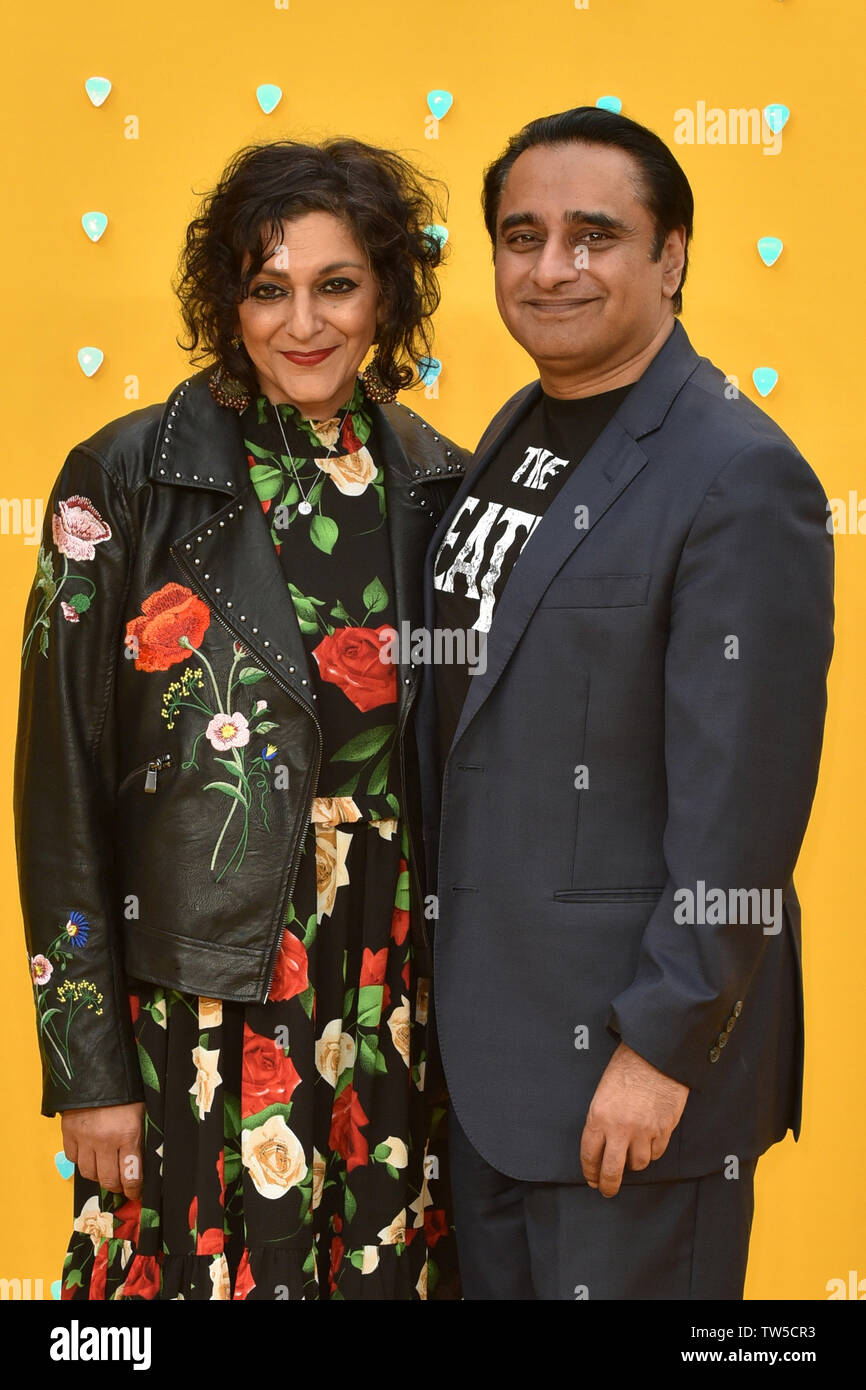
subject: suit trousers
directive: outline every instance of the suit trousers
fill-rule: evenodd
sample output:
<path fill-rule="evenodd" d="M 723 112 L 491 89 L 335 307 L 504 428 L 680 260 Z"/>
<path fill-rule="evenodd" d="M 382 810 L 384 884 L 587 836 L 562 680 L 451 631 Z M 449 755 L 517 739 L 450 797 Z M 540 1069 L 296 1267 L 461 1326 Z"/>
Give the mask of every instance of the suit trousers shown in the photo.
<path fill-rule="evenodd" d="M 754 1203 L 755 1159 L 740 1162 L 737 1178 L 717 1172 L 690 1180 L 624 1183 L 615 1197 L 607 1198 L 583 1183 L 570 1184 L 518 1181 L 491 1167 L 469 1142 L 452 1109 L 449 1115 L 449 1142 L 455 1226 L 463 1294 L 466 1300 L 738 1300 L 742 1297 Z"/>

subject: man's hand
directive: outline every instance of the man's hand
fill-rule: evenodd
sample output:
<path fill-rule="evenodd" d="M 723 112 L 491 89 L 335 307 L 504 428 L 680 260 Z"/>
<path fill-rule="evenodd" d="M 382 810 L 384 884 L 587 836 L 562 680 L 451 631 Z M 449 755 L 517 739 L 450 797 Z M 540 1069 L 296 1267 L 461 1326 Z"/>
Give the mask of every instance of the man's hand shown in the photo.
<path fill-rule="evenodd" d="M 87 1108 L 64 1111 L 60 1120 L 65 1156 L 74 1163 L 82 1177 L 99 1182 L 102 1187 L 113 1192 L 123 1192 L 128 1199 L 140 1199 L 142 1188 L 142 1132 L 145 1107 L 143 1102 L 122 1105 Z"/>
<path fill-rule="evenodd" d="M 674 1129 L 681 1117 L 690 1089 L 664 1074 L 621 1041 L 608 1063 L 590 1104 L 580 1146 L 580 1158 L 583 1174 L 589 1186 L 598 1188 L 604 1196 L 612 1197 L 619 1191 L 626 1162 L 633 1171 L 642 1170 L 665 1152 Z"/>

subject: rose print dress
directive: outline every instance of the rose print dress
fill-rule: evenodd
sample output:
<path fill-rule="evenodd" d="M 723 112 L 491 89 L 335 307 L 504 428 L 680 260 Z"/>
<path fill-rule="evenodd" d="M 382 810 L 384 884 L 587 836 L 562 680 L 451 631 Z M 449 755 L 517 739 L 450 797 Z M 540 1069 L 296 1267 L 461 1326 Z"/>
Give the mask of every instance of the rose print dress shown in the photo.
<path fill-rule="evenodd" d="M 291 467 L 271 402 L 260 396 L 240 416 L 251 477 L 270 525 L 310 659 L 324 744 L 318 786 L 267 1003 L 222 1002 L 130 979 L 130 1001 L 145 1091 L 143 1196 L 132 1202 L 74 1174 L 76 1220 L 65 1259 L 61 1296 L 80 1299 L 420 1299 L 452 1285 L 456 1260 L 445 1199 L 444 1156 L 437 1151 L 424 1093 L 428 981 L 415 975 L 410 929 L 408 845 L 399 803 L 396 668 L 379 660 L 379 632 L 395 620 L 383 472 L 367 445 L 375 447 L 360 381 L 346 411 L 314 427 L 289 405 L 279 407 L 295 470 Z M 251 737 L 240 725 L 207 730 L 226 749 Z M 183 718 L 181 705 L 168 703 L 169 719 Z M 259 754 L 266 761 L 277 749 L 265 743 Z"/>

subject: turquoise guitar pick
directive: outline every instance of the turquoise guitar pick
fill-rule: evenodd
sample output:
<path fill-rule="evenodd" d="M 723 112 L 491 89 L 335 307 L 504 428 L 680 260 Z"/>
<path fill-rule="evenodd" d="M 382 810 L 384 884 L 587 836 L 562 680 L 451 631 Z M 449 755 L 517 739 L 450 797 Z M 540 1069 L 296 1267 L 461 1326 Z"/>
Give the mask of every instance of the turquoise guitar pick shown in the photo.
<path fill-rule="evenodd" d="M 763 111 L 764 118 L 769 128 L 773 133 L 777 133 L 783 129 L 789 119 L 790 113 L 789 108 L 781 103 L 774 103 L 765 107 Z"/>
<path fill-rule="evenodd" d="M 104 359 L 104 353 L 98 347 L 85 347 L 78 350 L 77 356 L 79 364 L 85 376 L 92 377 L 99 369 Z"/>
<path fill-rule="evenodd" d="M 772 392 L 778 382 L 779 376 L 778 372 L 772 367 L 757 367 L 751 375 L 756 389 L 761 397 L 766 397 Z"/>
<path fill-rule="evenodd" d="M 84 214 L 81 220 L 84 231 L 91 241 L 95 243 L 101 238 L 108 224 L 108 217 L 101 211 L 92 211 Z"/>
<path fill-rule="evenodd" d="M 437 379 L 441 372 L 442 368 L 442 364 L 440 360 L 434 357 L 423 357 L 418 359 L 417 365 L 420 379 L 425 385 L 429 385 Z"/>
<path fill-rule="evenodd" d="M 74 1164 L 66 1157 L 65 1152 L 61 1150 L 54 1155 L 54 1161 L 60 1176 L 64 1179 L 69 1179 L 74 1174 Z"/>
<path fill-rule="evenodd" d="M 423 230 L 428 237 L 437 241 L 440 246 L 444 245 L 447 241 L 449 236 L 448 229 L 444 226 L 440 224 L 428 224 Z"/>
<path fill-rule="evenodd" d="M 55 1279 L 51 1285 L 51 1297 L 56 1301 L 60 1301 L 62 1293 L 62 1283 L 60 1279 Z"/>
<path fill-rule="evenodd" d="M 596 102 L 596 107 L 602 109 L 610 111 L 616 114 L 620 114 L 622 107 L 622 103 L 621 99 L 614 95 L 606 95 L 599 98 Z"/>
<path fill-rule="evenodd" d="M 264 114 L 270 114 L 277 106 L 281 100 L 283 94 L 281 89 L 278 85 L 268 83 L 258 86 L 256 90 L 257 100 Z"/>
<path fill-rule="evenodd" d="M 108 78 L 94 76 L 87 79 L 85 83 L 85 90 L 94 107 L 98 107 L 103 104 L 112 89 L 112 84 Z"/>
<path fill-rule="evenodd" d="M 783 249 L 783 243 L 780 238 L 774 237 L 766 236 L 760 238 L 757 242 L 757 248 L 760 256 L 763 262 L 766 266 L 772 266 L 778 259 Z"/>
<path fill-rule="evenodd" d="M 450 109 L 453 103 L 453 96 L 450 92 L 440 89 L 433 89 L 427 95 L 427 103 L 432 115 L 437 119 L 442 119 Z"/>

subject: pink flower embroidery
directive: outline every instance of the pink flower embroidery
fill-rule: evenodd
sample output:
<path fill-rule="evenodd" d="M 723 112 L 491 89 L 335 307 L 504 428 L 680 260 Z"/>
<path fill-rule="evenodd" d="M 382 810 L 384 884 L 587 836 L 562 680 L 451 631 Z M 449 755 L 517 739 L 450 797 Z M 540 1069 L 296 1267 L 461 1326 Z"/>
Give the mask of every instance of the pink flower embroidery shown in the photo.
<path fill-rule="evenodd" d="M 59 515 L 52 516 L 52 531 L 54 543 L 61 553 L 77 561 L 93 560 L 95 553 L 95 545 L 111 537 L 111 530 L 89 499 L 80 495 L 74 495 L 64 501 L 58 500 Z"/>
<path fill-rule="evenodd" d="M 47 958 L 43 954 L 38 954 L 32 958 L 30 964 L 32 981 L 38 985 L 45 985 L 50 979 L 53 972 L 53 967 Z"/>
<path fill-rule="evenodd" d="M 246 745 L 249 741 L 250 733 L 247 719 L 237 711 L 230 715 L 222 713 L 216 714 L 207 726 L 206 735 L 213 747 L 222 751 L 232 747 L 238 747 Z"/>
<path fill-rule="evenodd" d="M 71 605 L 65 601 L 61 600 L 61 609 L 64 617 L 67 621 L 76 623 L 80 621 L 80 616 L 77 610 Z"/>

